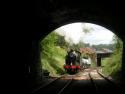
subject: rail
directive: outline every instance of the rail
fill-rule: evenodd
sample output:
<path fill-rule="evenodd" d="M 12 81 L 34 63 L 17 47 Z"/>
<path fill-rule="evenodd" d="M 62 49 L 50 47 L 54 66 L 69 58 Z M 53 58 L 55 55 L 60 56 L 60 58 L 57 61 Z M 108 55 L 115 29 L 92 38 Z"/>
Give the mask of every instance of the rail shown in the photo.
<path fill-rule="evenodd" d="M 61 76 L 55 79 L 54 80 L 47 83 L 35 89 L 28 94 L 33 94 L 37 91 L 46 87 L 50 85 L 56 81 L 63 77 L 65 77 L 65 75 Z"/>
<path fill-rule="evenodd" d="M 93 85 L 95 89 L 97 94 L 101 94 L 95 82 L 94 81 L 94 80 L 89 72 L 88 74 Z"/>

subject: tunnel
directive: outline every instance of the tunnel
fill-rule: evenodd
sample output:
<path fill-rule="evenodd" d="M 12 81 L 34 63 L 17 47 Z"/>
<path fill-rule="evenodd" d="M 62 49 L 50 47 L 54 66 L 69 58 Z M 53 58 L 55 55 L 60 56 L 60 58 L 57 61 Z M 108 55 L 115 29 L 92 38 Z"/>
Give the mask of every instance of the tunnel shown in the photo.
<path fill-rule="evenodd" d="M 124 80 L 125 78 L 125 48 L 124 46 L 125 42 L 124 35 L 125 37 L 124 30 L 124 24 L 125 20 L 123 12 L 124 10 L 123 6 L 119 3 L 115 4 L 110 4 L 110 3 L 105 1 L 104 3 L 103 1 L 99 2 L 86 1 L 81 0 L 77 1 L 71 0 L 73 1 L 65 0 L 36 0 L 35 5 L 35 12 L 31 10 L 27 17 L 28 19 L 28 27 L 22 32 L 21 33 L 21 38 L 19 39 L 21 44 L 20 44 L 22 51 L 22 58 L 24 68 L 22 68 L 23 70 L 25 83 L 24 87 L 25 87 L 24 91 L 26 91 L 29 86 L 33 83 L 38 82 L 36 81 L 42 80 L 42 72 L 40 62 L 40 47 L 39 43 L 42 37 L 43 40 L 51 31 L 52 31 L 60 26 L 76 22 L 87 22 L 91 23 L 98 24 L 107 28 L 108 29 L 112 30 L 116 35 L 122 39 L 123 43 L 123 49 L 122 68 L 122 76 Z M 35 14 L 35 16 L 32 16 L 32 14 Z M 118 6 L 119 4 L 119 7 L 115 7 Z"/>

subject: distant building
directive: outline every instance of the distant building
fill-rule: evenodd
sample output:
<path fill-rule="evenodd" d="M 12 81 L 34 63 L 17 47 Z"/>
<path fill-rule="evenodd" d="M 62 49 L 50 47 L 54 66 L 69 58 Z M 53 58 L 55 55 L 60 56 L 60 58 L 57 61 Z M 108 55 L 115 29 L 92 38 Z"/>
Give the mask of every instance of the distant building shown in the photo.
<path fill-rule="evenodd" d="M 109 57 L 112 53 L 113 55 L 113 51 L 109 49 L 104 48 L 100 49 L 102 50 L 96 51 L 95 50 L 97 57 L 105 58 L 103 57 Z"/>
<path fill-rule="evenodd" d="M 113 53 L 113 51 L 109 49 L 103 48 L 102 47 L 102 51 L 106 53 Z"/>
<path fill-rule="evenodd" d="M 96 51 L 97 64 L 97 66 L 101 66 L 101 58 L 109 57 L 112 53 L 113 55 L 113 51 L 105 48 L 100 49 L 102 50 Z"/>

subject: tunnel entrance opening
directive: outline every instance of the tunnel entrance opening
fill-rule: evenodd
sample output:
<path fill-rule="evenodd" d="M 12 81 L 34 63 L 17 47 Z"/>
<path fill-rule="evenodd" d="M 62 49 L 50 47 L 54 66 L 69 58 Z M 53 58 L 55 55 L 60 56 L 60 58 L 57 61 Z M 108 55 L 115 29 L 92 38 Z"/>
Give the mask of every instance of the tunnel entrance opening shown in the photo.
<path fill-rule="evenodd" d="M 94 68 L 99 67 L 101 72 L 108 76 L 113 76 L 113 77 L 118 79 L 121 71 L 122 65 L 122 56 L 123 44 L 121 39 L 119 38 L 109 30 L 103 27 L 99 26 L 95 24 L 85 23 L 71 23 L 73 24 L 65 25 L 63 26 L 57 29 L 56 29 L 49 34 L 43 39 L 42 39 L 40 43 L 41 47 L 40 58 L 42 66 L 43 73 L 43 77 L 45 72 L 50 73 L 51 78 L 52 77 L 57 76 L 55 77 L 61 76 L 61 75 L 66 73 L 64 66 L 64 65 L 66 62 L 65 55 L 66 57 L 67 52 L 70 49 L 75 49 L 73 50 L 78 51 L 82 54 L 80 58 L 81 60 L 81 57 L 88 57 L 91 59 L 92 63 L 91 65 L 85 66 L 87 68 L 88 66 Z"/>

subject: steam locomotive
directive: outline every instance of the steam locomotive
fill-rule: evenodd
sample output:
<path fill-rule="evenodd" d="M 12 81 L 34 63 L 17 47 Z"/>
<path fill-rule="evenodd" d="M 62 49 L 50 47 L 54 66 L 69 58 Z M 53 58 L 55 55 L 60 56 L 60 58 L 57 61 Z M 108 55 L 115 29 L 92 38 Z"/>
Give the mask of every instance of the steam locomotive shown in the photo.
<path fill-rule="evenodd" d="M 68 54 L 66 55 L 64 68 L 67 73 L 76 73 L 81 69 L 80 66 L 80 56 L 81 54 L 77 51 L 70 50 L 72 51 L 68 52 Z"/>

